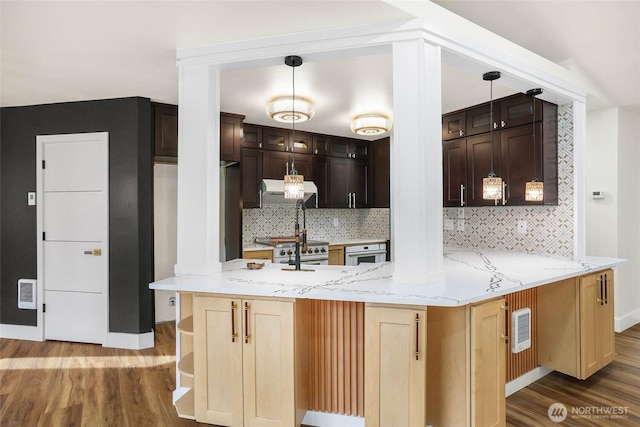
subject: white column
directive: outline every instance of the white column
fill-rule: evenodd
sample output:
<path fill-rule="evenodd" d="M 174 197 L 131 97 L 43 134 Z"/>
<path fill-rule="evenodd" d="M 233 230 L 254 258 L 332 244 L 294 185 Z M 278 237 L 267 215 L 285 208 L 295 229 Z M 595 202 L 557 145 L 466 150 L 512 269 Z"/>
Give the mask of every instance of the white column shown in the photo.
<path fill-rule="evenodd" d="M 220 113 L 219 100 L 219 71 L 212 65 L 182 65 L 179 71 L 179 113 L 178 134 L 179 138 L 178 157 L 177 263 L 174 270 L 177 275 L 214 273 L 222 270 L 219 258 L 220 223 L 219 156 L 219 117 Z"/>
<path fill-rule="evenodd" d="M 393 43 L 393 85 L 394 127 L 391 147 L 391 178 L 392 182 L 391 203 L 391 238 L 394 264 L 394 282 L 398 284 L 427 285 L 439 283 L 444 280 L 443 260 L 442 201 L 441 81 L 441 51 L 439 47 L 428 44 L 423 40 L 414 40 Z"/>
<path fill-rule="evenodd" d="M 586 226 L 585 213 L 586 205 L 585 201 L 586 193 L 585 182 L 586 176 L 585 171 L 586 153 L 585 155 L 586 139 L 586 106 L 585 102 L 577 101 L 573 101 L 573 139 L 574 173 L 574 256 L 584 256 L 586 253 Z"/>

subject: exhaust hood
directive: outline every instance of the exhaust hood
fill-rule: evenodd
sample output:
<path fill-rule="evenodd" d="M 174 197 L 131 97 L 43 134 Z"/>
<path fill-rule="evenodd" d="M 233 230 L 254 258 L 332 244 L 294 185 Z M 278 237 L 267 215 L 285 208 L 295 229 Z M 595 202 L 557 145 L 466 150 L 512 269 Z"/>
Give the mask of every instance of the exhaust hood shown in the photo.
<path fill-rule="evenodd" d="M 284 199 L 284 180 L 263 179 L 262 183 L 261 206 L 264 204 L 296 204 L 296 199 Z M 304 181 L 304 195 L 303 202 L 307 202 L 311 197 L 317 195 L 317 186 L 311 181 Z M 317 208 L 317 197 L 312 201 Z"/>

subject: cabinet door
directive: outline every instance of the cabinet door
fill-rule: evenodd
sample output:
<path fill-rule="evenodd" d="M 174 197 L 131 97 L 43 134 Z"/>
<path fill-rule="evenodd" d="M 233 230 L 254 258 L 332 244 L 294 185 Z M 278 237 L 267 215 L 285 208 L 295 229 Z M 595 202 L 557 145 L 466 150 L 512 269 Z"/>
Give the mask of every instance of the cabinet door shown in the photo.
<path fill-rule="evenodd" d="M 506 421 L 505 381 L 506 373 L 506 355 L 504 298 L 477 305 L 471 306 L 471 426 L 504 426 Z"/>
<path fill-rule="evenodd" d="M 263 154 L 263 179 L 273 179 L 282 180 L 287 171 L 291 172 L 292 164 L 292 160 L 295 160 L 295 166 L 297 173 L 304 176 L 306 181 L 312 179 L 312 156 L 308 155 L 299 154 L 292 157 L 291 153 L 284 152 L 264 151 Z"/>
<path fill-rule="evenodd" d="M 243 208 L 259 208 L 261 204 L 261 184 L 263 173 L 262 167 L 263 163 L 262 158 L 263 152 L 258 149 L 243 148 L 241 161 L 242 179 L 242 204 Z"/>
<path fill-rule="evenodd" d="M 368 188 L 367 184 L 368 172 L 368 162 L 365 160 L 360 160 L 356 159 L 349 162 L 348 173 L 348 182 L 349 190 L 352 194 L 352 207 L 363 208 L 368 206 Z"/>
<path fill-rule="evenodd" d="M 426 313 L 424 309 L 373 307 L 366 306 L 365 311 L 365 422 L 367 427 L 390 426 L 426 426 Z"/>
<path fill-rule="evenodd" d="M 466 143 L 467 169 L 467 186 L 466 197 L 468 206 L 491 206 L 495 204 L 493 200 L 484 200 L 482 197 L 482 188 L 483 178 L 487 177 L 491 169 L 491 138 L 489 134 L 468 138 Z M 493 132 L 494 147 L 493 145 L 494 172 L 497 176 L 501 176 L 500 151 L 500 136 L 498 132 Z"/>
<path fill-rule="evenodd" d="M 317 155 L 328 156 L 331 154 L 331 142 L 332 138 L 330 136 L 317 134 L 313 134 L 313 154 Z"/>
<path fill-rule="evenodd" d="M 243 133 L 243 116 L 224 113 L 221 113 L 220 118 L 220 159 L 224 161 L 232 161 L 239 162 L 241 159 L 241 149 Z"/>
<path fill-rule="evenodd" d="M 449 114 L 442 116 L 442 139 L 445 141 L 460 138 L 466 136 L 465 129 L 466 112 L 459 112 L 457 113 Z"/>
<path fill-rule="evenodd" d="M 154 104 L 154 134 L 155 156 L 161 156 L 178 157 L 178 106 L 161 104 Z"/>
<path fill-rule="evenodd" d="M 345 158 L 335 158 L 331 158 L 331 173 L 332 177 L 330 185 L 331 185 L 331 206 L 334 208 L 345 208 L 350 206 L 350 194 L 348 180 L 349 164 L 350 160 Z"/>
<path fill-rule="evenodd" d="M 446 207 L 460 207 L 466 205 L 465 195 L 467 188 L 467 171 L 466 166 L 467 162 L 466 151 L 466 139 L 458 139 L 456 140 L 448 141 L 443 144 L 443 184 L 444 188 L 443 195 L 443 205 Z"/>
<path fill-rule="evenodd" d="M 369 147 L 370 143 L 366 141 L 358 140 L 351 140 L 350 147 L 351 158 L 360 159 L 367 159 L 369 155 Z"/>
<path fill-rule="evenodd" d="M 248 148 L 262 148 L 262 127 L 257 125 L 244 123 L 243 127 L 243 131 L 242 146 Z"/>
<path fill-rule="evenodd" d="M 371 174 L 372 178 L 369 182 L 372 188 L 368 191 L 372 196 L 372 200 L 371 207 L 380 208 L 390 208 L 390 138 L 387 137 L 382 139 L 372 142 L 370 148 L 372 169 Z"/>
<path fill-rule="evenodd" d="M 313 135 L 309 133 L 300 131 L 296 131 L 295 133 L 294 148 L 294 152 L 297 153 L 312 154 L 313 142 Z"/>
<path fill-rule="evenodd" d="M 349 157 L 350 151 L 349 143 L 349 139 L 345 138 L 340 138 L 334 137 L 331 146 L 331 157 Z"/>
<path fill-rule="evenodd" d="M 282 151 L 290 151 L 290 134 L 289 130 L 279 128 L 263 127 L 262 130 L 263 143 L 262 148 L 267 150 Z"/>
<path fill-rule="evenodd" d="M 317 195 L 318 199 L 318 208 L 326 208 L 331 207 L 330 191 L 331 179 L 331 160 L 329 157 L 321 156 L 314 156 L 313 161 L 313 180 L 317 187 L 318 191 Z"/>
<path fill-rule="evenodd" d="M 530 202 L 525 200 L 525 190 L 526 182 L 531 181 L 534 176 L 543 182 L 542 161 L 542 145 L 541 125 L 537 122 L 535 142 L 533 139 L 533 133 L 532 124 L 524 125 L 509 129 L 500 131 L 501 171 L 503 180 L 507 184 L 506 189 L 507 204 L 514 206 L 518 205 L 541 204 L 545 202 Z"/>
<path fill-rule="evenodd" d="M 501 100 L 499 104 L 500 110 L 500 120 L 499 124 L 500 128 L 508 128 L 525 124 L 531 125 L 533 120 L 533 98 L 524 94 L 521 94 L 516 96 Z M 541 120 L 542 114 L 542 101 L 536 98 L 536 117 L 535 121 Z"/>
<path fill-rule="evenodd" d="M 613 273 L 609 270 L 606 272 L 580 277 L 580 300 L 581 326 L 581 379 L 587 378 L 613 360 L 614 352 L 613 298 L 612 289 L 613 291 Z"/>
<path fill-rule="evenodd" d="M 493 121 L 491 121 L 491 106 L 489 103 L 483 104 L 468 110 L 466 113 L 466 130 L 467 136 L 478 135 L 478 134 L 490 132 L 493 124 L 494 130 L 499 129 L 500 117 L 500 110 L 499 103 L 494 101 L 493 108 Z"/>
<path fill-rule="evenodd" d="M 243 342 L 241 334 L 242 323 L 240 300 L 205 296 L 195 296 L 194 301 L 194 400 L 196 420 L 200 422 L 228 426 L 243 426 L 243 363 Z"/>
<path fill-rule="evenodd" d="M 251 426 L 289 427 L 295 425 L 294 328 L 294 302 L 276 301 L 244 300 L 242 307 L 245 325 L 242 333 L 244 345 L 243 363 L 244 371 L 244 425 Z"/>

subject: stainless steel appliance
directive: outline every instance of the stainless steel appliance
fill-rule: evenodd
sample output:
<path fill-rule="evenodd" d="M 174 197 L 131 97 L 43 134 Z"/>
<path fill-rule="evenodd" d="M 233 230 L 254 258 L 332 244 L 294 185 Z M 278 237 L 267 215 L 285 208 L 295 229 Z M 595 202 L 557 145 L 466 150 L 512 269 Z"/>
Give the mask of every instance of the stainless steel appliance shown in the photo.
<path fill-rule="evenodd" d="M 255 239 L 256 243 L 273 247 L 273 263 L 295 265 L 295 243 L 289 242 L 282 242 L 281 239 L 290 240 L 290 237 L 264 237 Z M 307 240 L 307 251 L 301 251 L 300 262 L 303 265 L 328 265 L 328 249 L 329 243 L 315 240 Z"/>
<path fill-rule="evenodd" d="M 377 263 L 386 261 L 386 245 L 384 242 L 379 244 L 375 244 L 352 246 L 345 247 L 345 265 L 350 266 L 355 266 L 361 263 Z"/>

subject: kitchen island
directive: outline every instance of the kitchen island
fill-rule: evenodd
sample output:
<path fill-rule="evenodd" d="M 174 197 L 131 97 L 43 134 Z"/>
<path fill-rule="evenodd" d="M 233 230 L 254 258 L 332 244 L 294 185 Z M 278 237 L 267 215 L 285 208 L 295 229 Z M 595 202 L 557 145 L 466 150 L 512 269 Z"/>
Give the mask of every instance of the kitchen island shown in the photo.
<path fill-rule="evenodd" d="M 567 258 L 535 254 L 455 249 L 446 249 L 444 259 L 447 282 L 428 286 L 404 285 L 393 280 L 393 263 L 365 264 L 356 267 L 314 266 L 315 271 L 282 271 L 280 266 L 267 262 L 262 270 L 247 270 L 245 259 L 226 262 L 221 273 L 209 276 L 180 276 L 153 283 L 152 288 L 179 292 L 178 384 L 174 398 L 179 414 L 202 421 L 222 425 L 260 425 L 262 421 L 285 426 L 314 423 L 314 414 L 331 413 L 364 417 L 368 425 L 426 425 L 504 425 L 505 368 L 507 360 L 506 302 L 511 295 L 544 288 L 543 298 L 534 300 L 540 325 L 537 336 L 540 363 L 582 379 L 612 360 L 613 353 L 592 354 L 591 348 L 611 348 L 613 339 L 613 273 L 610 269 L 624 260 L 597 257 Z M 597 323 L 603 325 L 594 345 L 585 333 Z M 566 335 L 573 337 L 571 342 L 553 346 Z M 352 422 L 363 418 L 348 417 Z"/>

